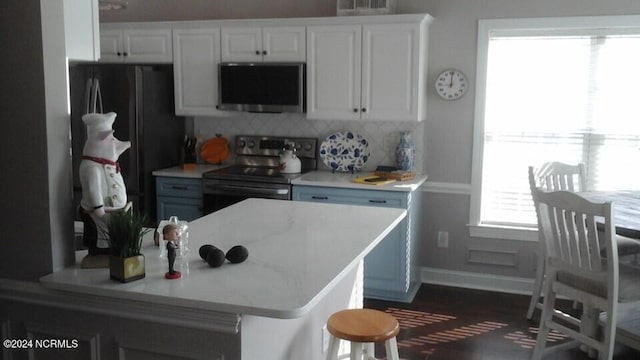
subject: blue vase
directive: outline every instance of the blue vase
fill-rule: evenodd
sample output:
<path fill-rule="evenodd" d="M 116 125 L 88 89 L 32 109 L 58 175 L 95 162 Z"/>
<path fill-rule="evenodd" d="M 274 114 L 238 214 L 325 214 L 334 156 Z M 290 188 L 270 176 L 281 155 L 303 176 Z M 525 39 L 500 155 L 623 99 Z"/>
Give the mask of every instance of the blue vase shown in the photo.
<path fill-rule="evenodd" d="M 411 132 L 402 132 L 400 137 L 400 141 L 396 148 L 396 165 L 399 170 L 409 171 L 413 170 L 415 162 L 415 147 L 411 140 Z"/>

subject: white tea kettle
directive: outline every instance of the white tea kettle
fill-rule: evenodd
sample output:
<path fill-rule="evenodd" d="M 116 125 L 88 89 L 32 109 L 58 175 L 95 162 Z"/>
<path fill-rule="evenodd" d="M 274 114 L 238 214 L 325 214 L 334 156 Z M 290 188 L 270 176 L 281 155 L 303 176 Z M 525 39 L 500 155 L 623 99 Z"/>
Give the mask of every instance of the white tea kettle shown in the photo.
<path fill-rule="evenodd" d="M 286 144 L 283 150 L 279 156 L 280 166 L 280 172 L 288 174 L 301 173 L 301 162 L 295 153 L 295 147 L 290 144 Z"/>

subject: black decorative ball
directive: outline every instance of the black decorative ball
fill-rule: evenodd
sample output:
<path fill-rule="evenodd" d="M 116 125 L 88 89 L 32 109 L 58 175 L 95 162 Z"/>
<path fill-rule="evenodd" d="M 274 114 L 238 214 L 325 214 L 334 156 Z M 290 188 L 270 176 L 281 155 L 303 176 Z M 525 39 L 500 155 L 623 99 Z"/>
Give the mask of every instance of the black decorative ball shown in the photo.
<path fill-rule="evenodd" d="M 223 251 L 215 247 L 212 248 L 214 249 L 210 249 L 207 254 L 206 260 L 208 264 L 212 267 L 216 268 L 221 266 L 224 263 L 225 259 L 225 255 Z"/>
<path fill-rule="evenodd" d="M 239 245 L 232 247 L 226 254 L 226 259 L 230 261 L 232 263 L 240 263 L 244 261 L 248 258 L 248 252 L 247 248 L 241 245 Z"/>
<path fill-rule="evenodd" d="M 214 246 L 209 244 L 204 244 L 206 245 L 202 245 L 199 249 L 199 255 L 202 259 L 206 261 L 207 259 L 207 254 L 214 248 L 215 248 Z"/>

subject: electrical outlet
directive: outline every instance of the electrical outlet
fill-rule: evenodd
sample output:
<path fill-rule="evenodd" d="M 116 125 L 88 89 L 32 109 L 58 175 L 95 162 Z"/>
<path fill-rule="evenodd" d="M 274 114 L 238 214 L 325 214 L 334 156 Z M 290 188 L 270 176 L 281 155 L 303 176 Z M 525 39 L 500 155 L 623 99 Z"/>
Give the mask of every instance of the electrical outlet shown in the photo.
<path fill-rule="evenodd" d="M 329 341 L 330 335 L 327 329 L 327 325 L 325 323 L 322 328 L 322 352 L 325 353 L 327 352 L 329 345 Z"/>
<path fill-rule="evenodd" d="M 438 233 L 437 242 L 437 246 L 441 248 L 448 248 L 449 246 L 449 233 L 446 231 L 439 231 Z"/>

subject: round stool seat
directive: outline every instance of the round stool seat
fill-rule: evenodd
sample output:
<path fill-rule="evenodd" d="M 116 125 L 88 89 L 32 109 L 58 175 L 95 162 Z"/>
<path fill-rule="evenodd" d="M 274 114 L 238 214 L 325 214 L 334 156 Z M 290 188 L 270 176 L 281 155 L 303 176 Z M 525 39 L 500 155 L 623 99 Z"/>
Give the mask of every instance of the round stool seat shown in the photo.
<path fill-rule="evenodd" d="M 348 309 L 337 312 L 330 316 L 327 322 L 327 330 L 334 336 L 341 339 L 359 343 L 376 342 L 382 342 L 395 337 L 399 332 L 399 323 L 393 316 L 381 311 L 370 309 Z"/>

